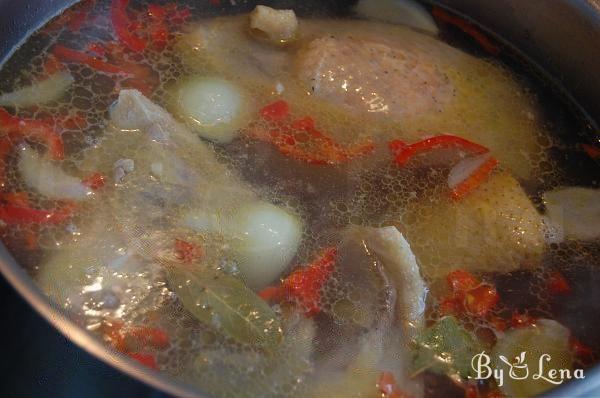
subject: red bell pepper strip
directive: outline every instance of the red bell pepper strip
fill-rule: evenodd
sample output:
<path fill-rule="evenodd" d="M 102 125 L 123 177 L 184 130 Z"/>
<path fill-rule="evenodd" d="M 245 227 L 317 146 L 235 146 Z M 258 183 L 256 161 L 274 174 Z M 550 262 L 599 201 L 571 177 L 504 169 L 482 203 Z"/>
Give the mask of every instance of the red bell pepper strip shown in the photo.
<path fill-rule="evenodd" d="M 143 353 L 128 353 L 127 355 L 138 362 L 147 367 L 156 370 L 158 370 L 158 368 L 155 356 L 151 354 Z"/>
<path fill-rule="evenodd" d="M 114 30 L 120 42 L 130 49 L 135 52 L 143 52 L 147 46 L 146 40 L 140 38 L 130 31 L 130 26 L 132 22 L 127 13 L 127 8 L 129 4 L 129 0 L 113 0 L 111 6 L 111 18 Z"/>
<path fill-rule="evenodd" d="M 59 224 L 65 221 L 71 217 L 73 213 L 73 208 L 69 206 L 50 211 L 48 210 L 41 210 L 28 207 L 9 205 L 0 206 L 0 219 L 7 224 L 12 225 L 46 224 Z"/>
<path fill-rule="evenodd" d="M 472 154 L 483 154 L 489 152 L 489 149 L 481 145 L 460 137 L 452 135 L 439 135 L 419 141 L 409 145 L 405 144 L 399 140 L 394 140 L 387 144 L 395 157 L 394 162 L 399 166 L 403 166 L 416 155 L 434 150 L 454 148 L 462 149 Z"/>
<path fill-rule="evenodd" d="M 438 20 L 449 24 L 455 26 L 470 36 L 484 48 L 489 53 L 496 56 L 500 53 L 500 49 L 497 45 L 493 43 L 491 39 L 481 32 L 476 26 L 460 17 L 450 14 L 438 7 L 434 5 L 432 12 L 433 17 Z"/>
<path fill-rule="evenodd" d="M 248 135 L 252 138 L 271 143 L 283 154 L 293 159 L 311 164 L 330 165 L 341 164 L 374 151 L 374 144 L 369 140 L 349 146 L 344 146 L 317 130 L 313 119 L 309 117 L 294 121 L 289 121 L 289 106 L 285 101 L 279 100 L 262 108 L 260 114 L 264 121 L 276 124 L 276 127 L 271 129 L 256 128 L 248 130 Z"/>
<path fill-rule="evenodd" d="M 318 314 L 321 310 L 319 305 L 321 290 L 323 286 L 334 270 L 337 253 L 336 247 L 328 247 L 322 251 L 316 259 L 309 265 L 298 269 L 291 274 L 282 282 L 280 286 L 267 288 L 261 291 L 259 295 L 265 299 L 284 299 L 298 304 L 304 311 L 306 316 L 312 316 Z"/>
<path fill-rule="evenodd" d="M 161 50 L 165 48 L 167 44 L 169 36 L 169 32 L 166 23 L 166 19 L 169 15 L 169 11 L 167 7 L 154 4 L 148 5 L 148 14 L 152 21 L 150 27 L 150 37 L 154 48 Z"/>
<path fill-rule="evenodd" d="M 4 109 L 0 107 L 0 131 L 5 133 L 12 141 L 16 141 L 21 138 L 28 138 L 45 144 L 52 159 L 56 160 L 60 160 L 64 159 L 64 144 L 61 137 L 50 124 L 50 121 L 46 121 L 30 119 L 24 119 L 11 115 Z"/>
<path fill-rule="evenodd" d="M 115 65 L 106 62 L 98 58 L 76 50 L 71 49 L 61 45 L 55 45 L 52 50 L 52 54 L 63 61 L 84 64 L 100 72 L 116 74 L 128 74 L 125 70 Z"/>
<path fill-rule="evenodd" d="M 468 177 L 454 188 L 451 192 L 451 197 L 456 200 L 459 200 L 463 198 L 482 184 L 489 176 L 499 163 L 497 159 L 491 156 Z"/>

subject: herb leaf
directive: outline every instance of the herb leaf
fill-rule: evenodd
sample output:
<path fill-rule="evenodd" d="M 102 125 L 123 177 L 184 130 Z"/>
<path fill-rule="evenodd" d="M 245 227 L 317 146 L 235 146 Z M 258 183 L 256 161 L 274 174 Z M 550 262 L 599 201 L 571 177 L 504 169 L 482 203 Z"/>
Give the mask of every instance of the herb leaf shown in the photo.
<path fill-rule="evenodd" d="M 438 321 L 436 324 L 426 329 L 416 339 L 417 347 L 415 355 L 413 359 L 413 370 L 415 374 L 428 370 L 442 374 L 457 374 L 463 378 L 475 375 L 471 365 L 471 361 L 474 355 L 483 351 L 482 347 L 478 340 L 470 333 L 460 326 L 455 318 L 451 316 L 447 316 Z"/>
<path fill-rule="evenodd" d="M 236 340 L 241 343 L 268 349 L 278 345 L 282 337 L 282 330 L 280 320 L 268 304 L 252 291 L 246 287 L 242 281 L 235 277 L 216 270 L 207 269 L 197 270 L 189 270 L 173 267 L 168 270 L 168 277 L 172 288 L 179 298 L 185 308 L 189 311 L 200 321 Z"/>

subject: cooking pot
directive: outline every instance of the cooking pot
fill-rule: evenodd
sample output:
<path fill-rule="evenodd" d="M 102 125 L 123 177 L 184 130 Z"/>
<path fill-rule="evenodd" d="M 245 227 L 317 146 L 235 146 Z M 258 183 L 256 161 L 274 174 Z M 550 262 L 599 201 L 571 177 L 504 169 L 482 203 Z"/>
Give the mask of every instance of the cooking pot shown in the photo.
<path fill-rule="evenodd" d="M 600 0 L 441 0 L 437 1 L 425 0 L 426 3 L 436 4 L 473 21 L 486 31 L 514 49 L 514 54 L 533 67 L 536 73 L 548 81 L 574 107 L 592 123 L 600 119 L 600 74 L 597 69 L 600 64 Z M 62 310 L 48 300 L 26 273 L 15 261 L 4 246 L 0 243 L 0 271 L 33 308 L 69 339 L 103 361 L 137 379 L 163 391 L 178 396 L 202 397 L 201 393 L 172 379 L 147 369 L 138 363 L 113 352 L 70 320 Z M 48 20 L 78 1 L 74 0 L 0 0 L 0 60 L 2 64 L 28 36 Z M 569 382 L 547 393 L 546 397 L 580 397 L 600 394 L 600 365 L 586 371 L 585 379 Z M 285 0 L 273 2 L 286 7 L 300 6 L 306 8 L 313 4 L 339 11 L 346 9 L 354 2 L 345 0 L 331 0 L 310 2 L 302 1 Z M 227 2 L 222 6 L 234 12 L 236 8 L 250 9 L 258 2 L 248 1 L 234 7 Z M 597 126 L 591 125 L 593 130 L 598 131 Z"/>

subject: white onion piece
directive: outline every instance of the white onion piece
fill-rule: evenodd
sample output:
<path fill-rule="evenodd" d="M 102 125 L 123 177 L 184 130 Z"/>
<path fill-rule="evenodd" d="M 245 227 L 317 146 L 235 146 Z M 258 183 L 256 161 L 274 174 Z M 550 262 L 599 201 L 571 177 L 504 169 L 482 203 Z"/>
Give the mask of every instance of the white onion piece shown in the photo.
<path fill-rule="evenodd" d="M 229 143 L 236 137 L 239 128 L 243 127 L 244 118 L 245 100 L 243 93 L 236 86 L 229 82 L 221 79 L 205 78 L 195 78 L 181 85 L 178 92 L 178 110 L 180 114 L 195 131 L 203 138 L 220 143 Z"/>
<path fill-rule="evenodd" d="M 566 238 L 588 241 L 600 237 L 600 190 L 580 187 L 567 187 L 560 188 L 544 193 L 543 197 L 546 208 L 546 214 L 552 225 L 560 229 Z"/>
<path fill-rule="evenodd" d="M 295 255 L 301 240 L 302 232 L 302 224 L 300 219 L 280 207 L 264 202 L 257 202 L 242 207 L 232 219 L 231 230 L 235 238 L 231 245 L 236 254 L 240 271 L 244 280 L 249 287 L 256 289 L 264 288 L 281 275 Z"/>
<path fill-rule="evenodd" d="M 404 25 L 430 33 L 434 35 L 438 34 L 439 30 L 430 14 L 426 11 L 424 7 L 413 0 L 360 0 L 354 9 L 355 13 L 359 16 L 370 19 L 378 20 L 386 22 Z"/>
<path fill-rule="evenodd" d="M 294 256 L 300 243 L 303 229 L 302 221 L 296 216 L 282 208 L 266 202 L 253 202 L 238 209 L 232 214 L 223 215 L 216 212 L 208 212 L 200 210 L 187 212 L 180 221 L 179 225 L 192 229 L 203 232 L 224 234 L 230 241 L 230 246 L 237 261 L 242 278 L 248 286 L 254 289 L 259 289 L 267 286 L 283 273 Z"/>
<path fill-rule="evenodd" d="M 36 82 L 30 86 L 22 88 L 12 92 L 0 95 L 0 106 L 14 106 L 25 107 L 33 105 L 41 104 L 60 99 L 64 94 L 70 85 L 73 83 L 74 79 L 70 73 L 66 71 L 62 71 L 55 74 L 44 80 Z"/>
<path fill-rule="evenodd" d="M 461 183 L 467 179 L 489 159 L 491 155 L 489 152 L 484 154 L 472 157 L 464 158 L 452 168 L 448 176 L 448 185 L 450 189 L 454 189 Z"/>
<path fill-rule="evenodd" d="M 42 157 L 33 149 L 27 146 L 23 146 L 20 151 L 18 163 L 18 170 L 23 180 L 28 187 L 51 199 L 62 199 L 81 200 L 85 199 L 92 194 L 92 190 L 81 182 L 78 178 L 68 175 L 59 167 L 47 159 Z"/>

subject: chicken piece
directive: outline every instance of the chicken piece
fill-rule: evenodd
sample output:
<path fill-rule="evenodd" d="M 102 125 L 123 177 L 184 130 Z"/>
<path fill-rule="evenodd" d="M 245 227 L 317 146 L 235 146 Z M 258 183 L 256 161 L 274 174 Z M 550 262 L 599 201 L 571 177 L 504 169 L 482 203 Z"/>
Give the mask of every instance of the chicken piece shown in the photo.
<path fill-rule="evenodd" d="M 409 47 L 399 47 L 385 42 L 367 39 L 324 37 L 312 41 L 299 53 L 297 68 L 299 76 L 316 96 L 341 106 L 352 112 L 382 113 L 396 120 L 401 120 L 404 116 L 437 112 L 441 112 L 446 104 L 452 99 L 455 90 L 448 77 L 427 54 L 418 52 Z"/>
<path fill-rule="evenodd" d="M 220 236 L 229 241 L 227 257 L 235 261 L 242 278 L 250 288 L 260 289 L 268 285 L 278 278 L 294 257 L 301 240 L 303 225 L 300 218 L 285 209 L 260 200 L 250 187 L 234 172 L 218 161 L 211 147 L 201 140 L 186 127 L 175 121 L 170 114 L 135 90 L 122 90 L 116 105 L 111 112 L 112 123 L 119 129 L 118 136 L 141 133 L 134 154 L 119 157 L 135 159 L 135 169 L 123 176 L 120 202 L 130 205 L 121 206 L 127 211 L 125 224 L 144 225 L 155 223 L 165 224 L 165 219 L 177 226 L 205 235 Z"/>
<path fill-rule="evenodd" d="M 250 29 L 255 35 L 264 36 L 270 41 L 276 44 L 284 44 L 294 39 L 298 26 L 298 22 L 295 14 L 293 10 L 278 10 L 262 5 L 257 5 L 254 10 L 250 15 Z"/>
<path fill-rule="evenodd" d="M 58 245 L 56 250 L 47 252 L 47 257 L 34 278 L 42 290 L 61 307 L 81 317 L 88 317 L 93 324 L 100 317 L 118 318 L 129 315 L 133 311 L 143 311 L 143 308 L 151 308 L 153 304 L 159 304 L 163 299 L 159 293 L 165 283 L 164 276 L 158 265 L 144 259 L 134 248 L 129 246 L 127 236 L 110 222 L 112 216 L 110 208 L 99 203 L 94 203 L 95 221 L 79 230 L 74 239 Z"/>
<path fill-rule="evenodd" d="M 401 321 L 403 330 L 408 338 L 412 339 L 423 325 L 423 318 L 428 290 L 420 274 L 420 268 L 409 244 L 395 226 L 380 228 L 355 228 L 354 233 L 361 237 L 366 246 L 376 257 L 380 259 L 398 292 L 398 297 L 396 307 L 396 316 Z"/>
<path fill-rule="evenodd" d="M 425 277 L 435 279 L 444 277 L 452 270 L 460 268 L 475 272 L 509 272 L 520 268 L 533 267 L 538 264 L 544 248 L 543 220 L 516 180 L 505 171 L 493 175 L 475 191 L 459 201 L 452 201 L 443 195 L 431 200 L 421 200 L 408 206 L 398 227 L 403 231 L 421 264 L 421 271 Z"/>
<path fill-rule="evenodd" d="M 342 323 L 338 320 L 334 326 L 338 333 L 330 332 L 324 335 L 335 335 L 334 348 L 321 354 L 322 359 L 318 365 L 317 380 L 310 388 L 308 396 L 375 397 L 378 391 L 373 386 L 382 370 L 392 372 L 406 393 L 414 397 L 423 396 L 422 378 L 411 378 L 410 370 L 411 356 L 409 349 L 412 341 L 423 325 L 427 289 L 420 275 L 418 265 L 409 245 L 395 227 L 376 228 L 353 226 L 343 232 L 340 250 L 338 283 L 348 291 L 348 296 L 355 298 L 352 305 L 357 313 L 370 311 L 361 318 L 371 321 L 362 325 L 368 328 L 368 332 L 356 336 L 356 329 L 345 327 L 340 331 Z"/>

